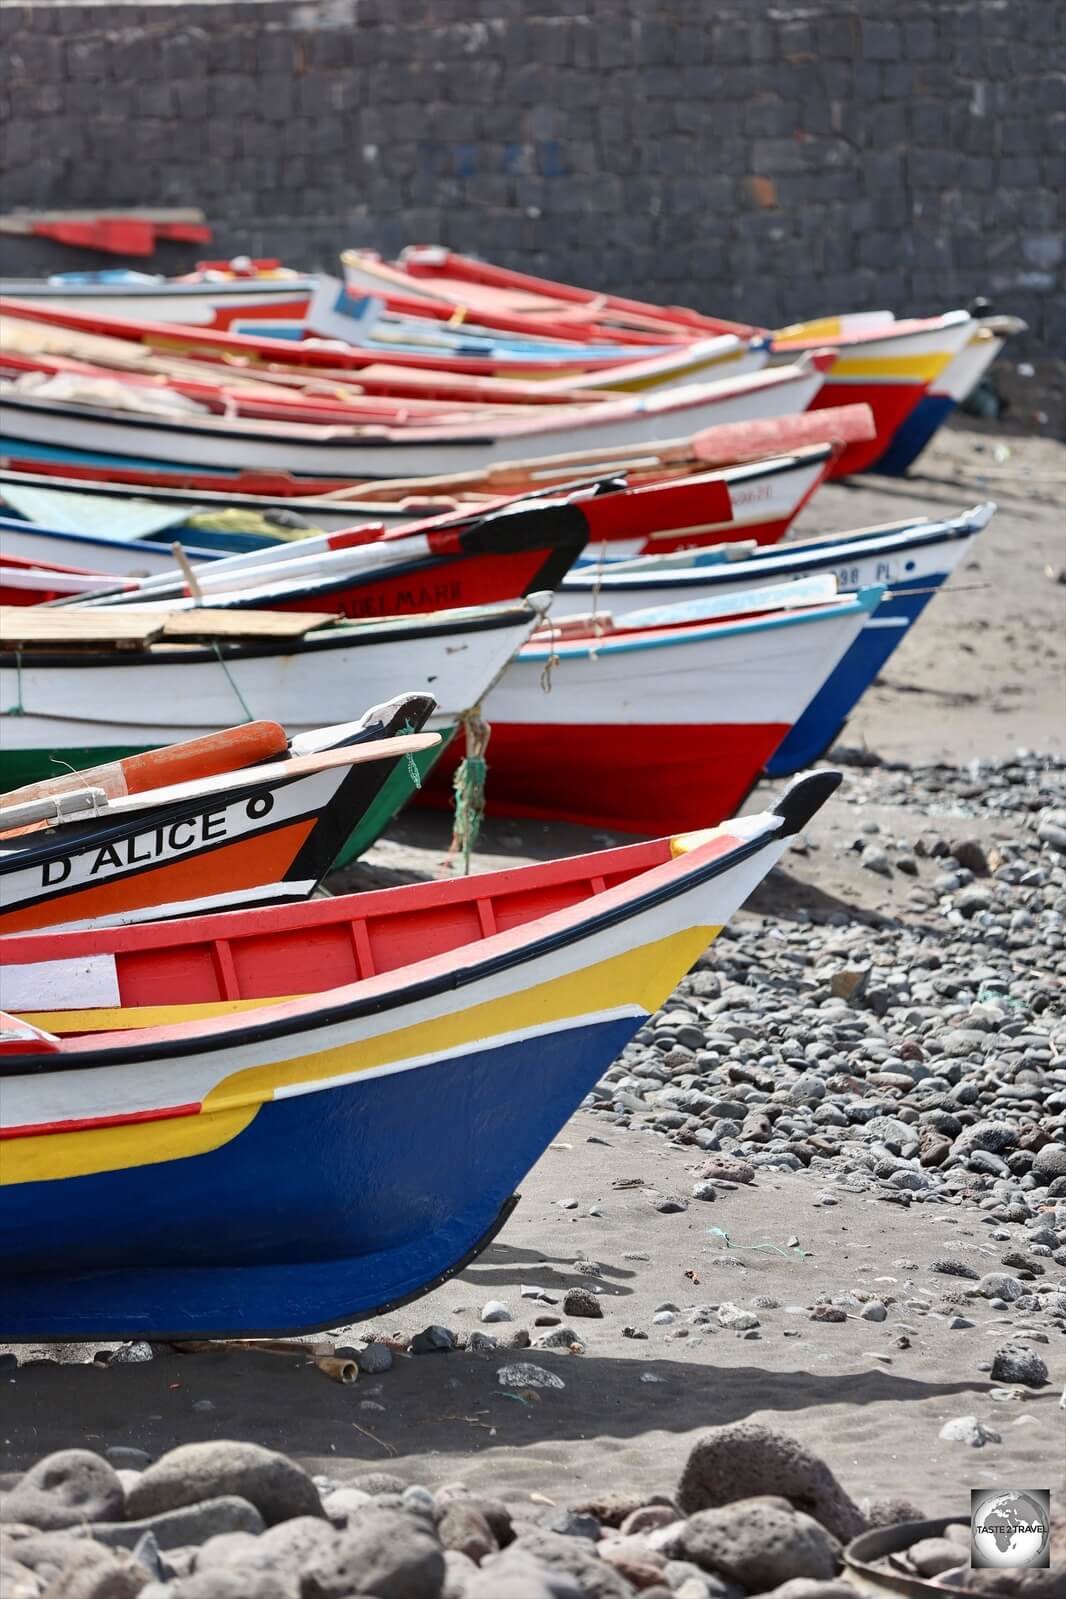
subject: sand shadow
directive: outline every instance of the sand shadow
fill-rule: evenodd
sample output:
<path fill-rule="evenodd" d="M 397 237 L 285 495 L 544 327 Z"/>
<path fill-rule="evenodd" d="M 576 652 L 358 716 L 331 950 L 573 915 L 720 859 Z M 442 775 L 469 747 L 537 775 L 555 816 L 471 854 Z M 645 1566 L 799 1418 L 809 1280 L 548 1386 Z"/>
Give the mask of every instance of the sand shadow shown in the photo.
<path fill-rule="evenodd" d="M 627 1297 L 633 1290 L 622 1286 L 622 1282 L 636 1277 L 635 1271 L 596 1261 L 597 1274 L 593 1276 L 576 1268 L 573 1256 L 552 1256 L 536 1250 L 495 1242 L 454 1279 L 481 1288 L 502 1285 L 513 1291 L 519 1275 L 531 1285 L 562 1293 L 572 1287 L 599 1289 L 605 1298 Z M 553 1308 L 530 1300 L 526 1306 L 530 1315 Z"/>
<path fill-rule="evenodd" d="M 842 1425 L 854 1408 L 966 1396 L 969 1405 L 992 1386 L 982 1381 L 937 1382 L 876 1369 L 857 1372 L 778 1371 L 736 1362 L 738 1344 L 726 1334 L 713 1335 L 701 1362 L 670 1360 L 635 1347 L 633 1357 L 577 1356 L 541 1349 L 398 1357 L 391 1372 L 344 1387 L 331 1382 L 301 1358 L 252 1352 L 180 1354 L 160 1345 L 152 1362 L 99 1368 L 91 1365 L 36 1365 L 6 1374 L 4 1435 L 0 1471 L 23 1470 L 50 1450 L 79 1446 L 101 1451 L 113 1444 L 135 1445 L 157 1455 L 181 1443 L 230 1437 L 253 1441 L 307 1460 L 326 1461 L 339 1476 L 386 1464 L 404 1476 L 404 1456 L 480 1455 L 488 1450 L 589 1438 L 633 1439 L 652 1429 L 676 1433 L 745 1419 L 756 1412 L 778 1412 L 786 1429 L 803 1436 L 802 1413 L 841 1406 Z M 514 1391 L 498 1382 L 497 1371 L 517 1361 L 531 1361 L 559 1376 L 564 1388 Z M 456 1469 L 446 1461 L 417 1479 L 446 1478 Z M 1044 1397 L 1057 1404 L 1057 1392 L 1049 1386 Z"/>

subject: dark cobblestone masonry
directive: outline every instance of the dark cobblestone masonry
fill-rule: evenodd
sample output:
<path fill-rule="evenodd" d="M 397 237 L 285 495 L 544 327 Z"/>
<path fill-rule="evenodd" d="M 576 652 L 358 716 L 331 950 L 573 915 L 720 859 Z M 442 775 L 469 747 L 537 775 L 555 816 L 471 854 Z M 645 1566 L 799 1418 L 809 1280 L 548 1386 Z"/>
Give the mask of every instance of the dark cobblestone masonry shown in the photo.
<path fill-rule="evenodd" d="M 1066 113 L 1062 0 L 818 0 L 775 7 L 747 0 L 251 0 L 247 3 L 68 4 L 42 0 L 2 10 L 0 169 L 3 208 L 200 204 L 216 227 L 216 251 L 280 254 L 295 264 L 325 266 L 349 243 L 391 250 L 411 240 L 445 242 L 516 266 L 774 324 L 835 308 L 940 309 L 982 293 L 1029 320 L 1037 342 L 1061 349 L 1066 326 L 1062 287 Z M 0 271 L 39 271 L 72 261 L 54 245 L 0 239 Z M 172 271 L 190 258 L 172 250 L 156 259 Z"/>

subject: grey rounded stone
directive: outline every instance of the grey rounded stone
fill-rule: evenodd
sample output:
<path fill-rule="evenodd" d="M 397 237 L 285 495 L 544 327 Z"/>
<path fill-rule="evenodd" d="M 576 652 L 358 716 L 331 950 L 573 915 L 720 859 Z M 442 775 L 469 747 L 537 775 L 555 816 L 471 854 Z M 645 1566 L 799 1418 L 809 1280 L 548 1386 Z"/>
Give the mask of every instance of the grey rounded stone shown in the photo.
<path fill-rule="evenodd" d="M 844 1543 L 866 1529 L 866 1520 L 821 1458 L 785 1433 L 754 1423 L 740 1422 L 709 1429 L 692 1447 L 677 1487 L 676 1502 L 685 1515 L 766 1494 L 782 1496 L 797 1508 L 812 1516 Z"/>
<path fill-rule="evenodd" d="M 1008 1345 L 1002 1347 L 995 1352 L 991 1366 L 992 1381 L 1037 1388 L 1046 1385 L 1049 1379 L 1048 1368 L 1042 1358 L 1032 1351 L 1021 1347 Z"/>
<path fill-rule="evenodd" d="M 688 1518 L 681 1533 L 682 1554 L 701 1567 L 737 1583 L 748 1593 L 760 1593 L 796 1576 L 830 1580 L 836 1572 L 838 1545 L 819 1523 L 780 1497 L 745 1499 L 719 1508 L 699 1511 Z"/>
<path fill-rule="evenodd" d="M 263 1531 L 265 1523 L 258 1509 L 248 1501 L 238 1496 L 222 1496 L 195 1504 L 185 1505 L 158 1515 L 124 1522 L 90 1523 L 88 1529 L 93 1539 L 111 1547 L 133 1549 L 144 1533 L 152 1533 L 161 1549 L 167 1550 L 200 1543 L 218 1534 L 240 1532 L 257 1534 Z"/>
<path fill-rule="evenodd" d="M 379 1342 L 372 1342 L 356 1352 L 356 1363 L 361 1373 L 369 1375 L 377 1375 L 389 1371 L 394 1363 L 393 1351 L 386 1345 Z"/>
<path fill-rule="evenodd" d="M 125 1492 L 115 1469 L 108 1461 L 88 1450 L 70 1449 L 48 1454 L 27 1471 L 12 1490 L 0 1498 L 0 1516 L 4 1521 L 20 1522 L 45 1530 L 56 1530 L 98 1520 L 108 1521 L 124 1515 Z"/>
<path fill-rule="evenodd" d="M 571 1316 L 598 1319 L 603 1317 L 603 1309 L 599 1297 L 592 1290 L 576 1287 L 568 1290 L 564 1297 L 562 1307 L 564 1314 Z"/>
<path fill-rule="evenodd" d="M 67 1560 L 55 1576 L 51 1578 L 45 1591 L 48 1599 L 135 1599 L 150 1580 L 148 1571 L 128 1554 L 105 1549 L 87 1539 L 72 1540 L 73 1547 Z"/>
<path fill-rule="evenodd" d="M 582 1599 L 631 1599 L 632 1590 L 623 1577 L 600 1558 L 587 1538 L 576 1537 L 538 1528 L 520 1536 L 511 1547 L 515 1552 L 530 1555 L 547 1566 L 570 1577 Z"/>
<path fill-rule="evenodd" d="M 420 1518 L 373 1506 L 363 1511 L 345 1533 L 339 1534 L 333 1551 L 310 1561 L 302 1572 L 301 1599 L 350 1599 L 354 1595 L 373 1595 L 375 1599 L 439 1599 L 445 1576 L 445 1561 L 442 1546 Z"/>
<path fill-rule="evenodd" d="M 323 1498 L 323 1509 L 326 1516 L 333 1526 L 342 1528 L 346 1526 L 350 1517 L 365 1505 L 373 1503 L 373 1496 L 359 1489 L 353 1488 L 340 1488 L 332 1491 Z"/>
<path fill-rule="evenodd" d="M 1066 1146 L 1055 1144 L 1048 1144 L 1038 1151 L 1034 1159 L 1032 1168 L 1033 1174 L 1047 1183 L 1066 1176 Z"/>
<path fill-rule="evenodd" d="M 252 1443 L 219 1440 L 184 1445 L 169 1452 L 147 1469 L 129 1495 L 127 1513 L 130 1517 L 143 1518 L 210 1498 L 237 1496 L 255 1505 L 268 1525 L 298 1516 L 322 1516 L 321 1498 L 309 1475 L 286 1456 Z"/>
<path fill-rule="evenodd" d="M 585 1592 L 572 1575 L 520 1549 L 510 1548 L 488 1560 L 464 1590 L 462 1599 L 585 1599 Z M 627 1596 L 632 1592 L 626 1585 Z"/>
<path fill-rule="evenodd" d="M 233 1565 L 216 1567 L 194 1573 L 166 1586 L 164 1592 L 168 1599 L 299 1599 L 300 1591 L 295 1573 L 267 1570 L 254 1566 Z"/>
<path fill-rule="evenodd" d="M 478 1567 L 485 1557 L 498 1549 L 498 1542 L 488 1522 L 475 1501 L 467 1501 L 457 1498 L 446 1504 L 437 1522 L 437 1534 L 444 1549 L 461 1552 Z"/>

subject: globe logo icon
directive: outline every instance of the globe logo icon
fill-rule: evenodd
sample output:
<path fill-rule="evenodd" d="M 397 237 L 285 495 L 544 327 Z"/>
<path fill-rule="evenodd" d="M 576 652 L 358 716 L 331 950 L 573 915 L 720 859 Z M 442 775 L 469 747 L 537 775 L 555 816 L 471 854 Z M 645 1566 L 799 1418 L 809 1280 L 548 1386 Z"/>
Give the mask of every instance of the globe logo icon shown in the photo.
<path fill-rule="evenodd" d="M 972 1519 L 972 1566 L 999 1569 L 1022 1569 L 1046 1566 L 1050 1533 L 1047 1495 L 1042 1492 L 1020 1490 L 1000 1491 L 975 1496 Z"/>

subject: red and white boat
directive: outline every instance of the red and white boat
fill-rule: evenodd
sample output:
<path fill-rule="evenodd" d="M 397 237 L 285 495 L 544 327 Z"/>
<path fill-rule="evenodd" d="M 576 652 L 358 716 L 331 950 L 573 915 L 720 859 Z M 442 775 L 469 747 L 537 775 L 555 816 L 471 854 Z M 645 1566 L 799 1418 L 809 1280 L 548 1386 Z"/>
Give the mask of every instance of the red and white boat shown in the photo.
<path fill-rule="evenodd" d="M 834 477 L 871 467 L 930 388 L 970 340 L 976 324 L 968 313 L 957 309 L 940 316 L 896 321 L 891 312 L 879 311 L 826 317 L 772 331 L 675 307 L 664 307 L 513 271 L 436 246 L 410 246 L 395 261 L 386 263 L 369 251 L 346 251 L 342 257 L 348 288 L 381 296 L 389 307 L 432 319 L 464 313 L 492 326 L 558 336 L 655 341 L 694 340 L 729 334 L 742 338 L 772 337 L 775 360 L 790 361 L 801 351 L 831 350 L 834 357 L 813 408 L 859 402 L 871 405 L 878 435 L 866 448 L 846 451 L 833 470 Z"/>
<path fill-rule="evenodd" d="M 35 455 L 34 446 L 85 460 L 119 457 L 220 469 L 283 469 L 300 474 L 333 474 L 351 479 L 431 475 L 446 470 L 475 470 L 538 453 L 593 449 L 607 453 L 649 446 L 681 430 L 696 432 L 717 423 L 752 421 L 806 411 L 816 395 L 833 357 L 808 354 L 795 364 L 699 386 L 562 407 L 522 407 L 522 414 L 473 407 L 432 423 L 342 426 L 220 416 L 197 410 L 185 398 L 181 412 L 119 408 L 113 405 L 47 397 L 9 381 L 1 390 L 8 456 Z"/>
<path fill-rule="evenodd" d="M 578 619 L 536 636 L 522 647 L 484 703 L 484 718 L 491 730 L 487 751 L 486 805 L 489 814 L 563 820 L 648 835 L 664 824 L 682 830 L 697 826 L 700 817 L 725 817 L 741 804 L 770 757 L 856 639 L 884 591 L 875 586 L 854 594 L 795 607 L 780 596 L 776 609 L 762 612 L 767 595 L 737 596 L 734 617 L 693 623 L 671 608 L 628 616 L 622 626 L 589 632 L 590 619 Z M 450 776 L 463 752 L 452 746 L 415 802 L 443 807 L 450 799 Z"/>
<path fill-rule="evenodd" d="M 5 551 L 0 552 L 0 605 L 34 605 L 62 598 L 82 598 L 114 590 L 116 583 L 115 577 L 104 573 L 38 561 L 9 554 Z"/>

